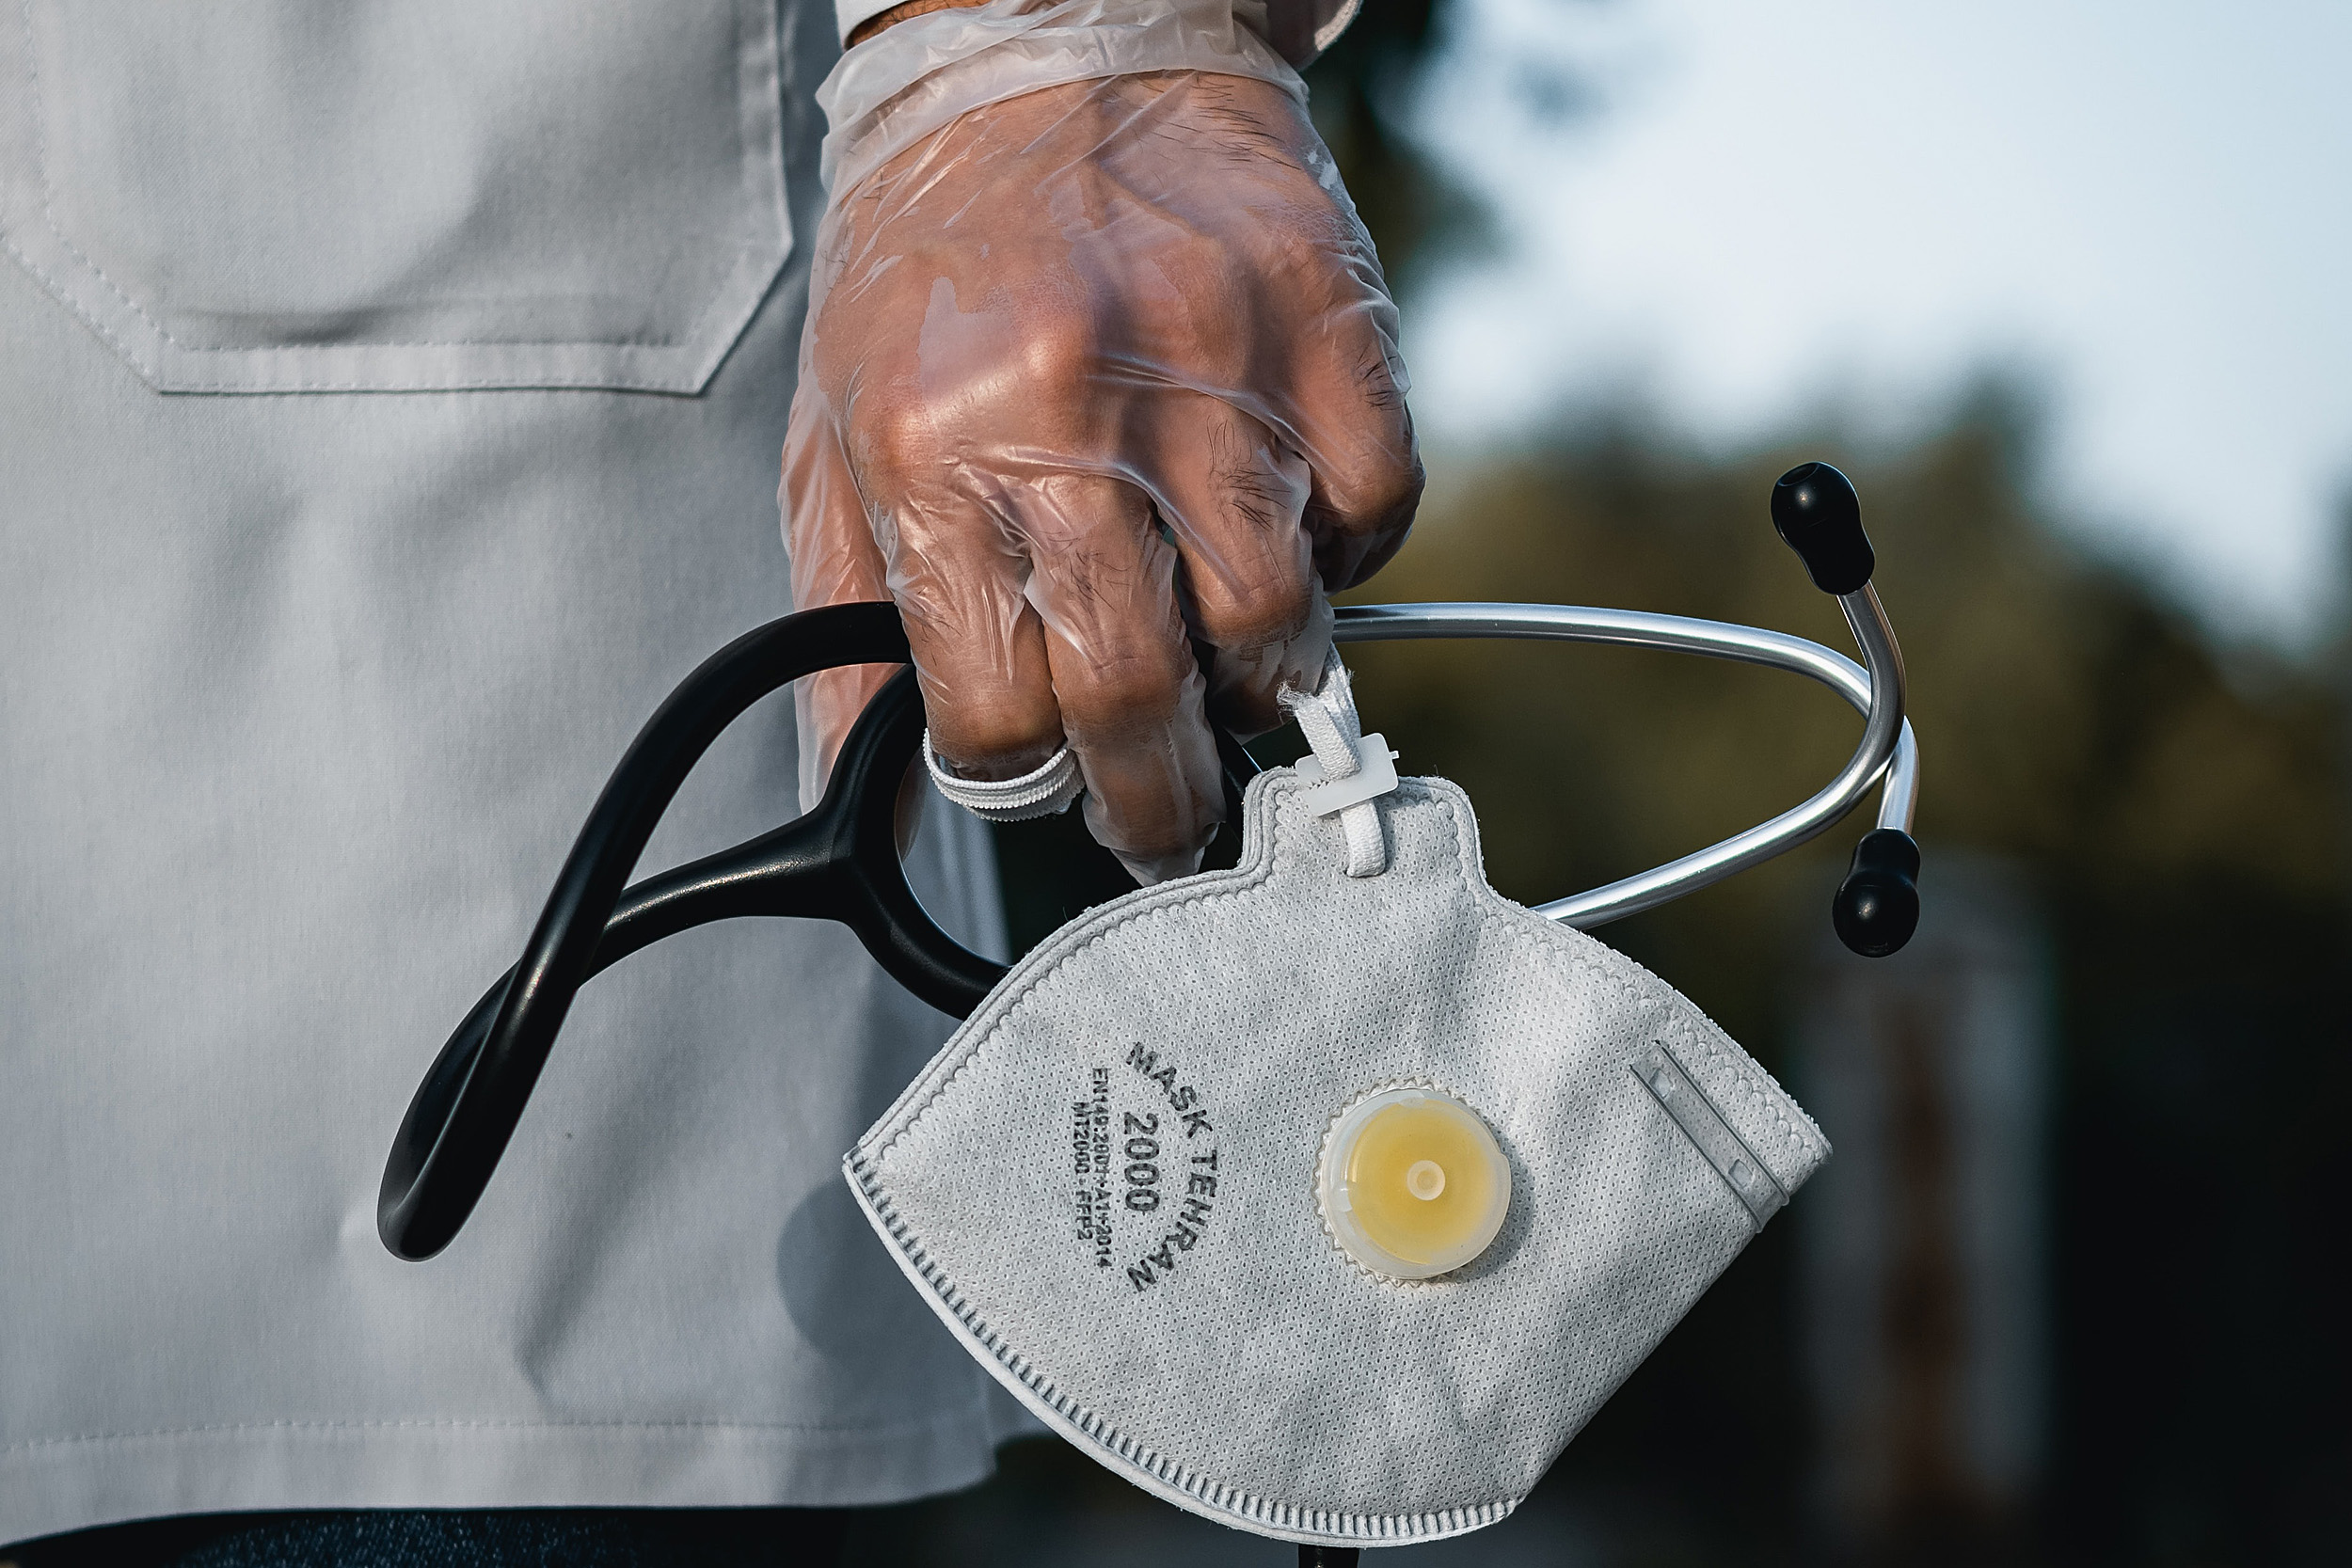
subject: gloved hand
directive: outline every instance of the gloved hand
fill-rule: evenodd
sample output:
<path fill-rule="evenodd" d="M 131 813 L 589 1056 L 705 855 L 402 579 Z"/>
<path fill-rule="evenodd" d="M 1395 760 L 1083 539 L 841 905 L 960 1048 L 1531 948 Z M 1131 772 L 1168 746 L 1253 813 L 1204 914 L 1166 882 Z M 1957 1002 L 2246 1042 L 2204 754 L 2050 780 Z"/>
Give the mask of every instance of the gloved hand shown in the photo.
<path fill-rule="evenodd" d="M 1375 572 L 1404 541 L 1422 486 L 1391 304 L 1372 247 L 1297 98 L 1268 80 L 1180 70 L 1064 83 L 973 108 L 837 191 L 818 236 L 812 305 L 787 443 L 784 497 L 798 606 L 889 597 L 900 607 L 919 672 L 935 754 L 960 777 L 1002 780 L 1035 770 L 1067 742 L 1085 779 L 1089 828 L 1144 882 L 1194 871 L 1222 812 L 1217 764 L 1203 710 L 1245 736 L 1279 724 L 1278 690 L 1315 683 L 1329 640 L 1325 594 Z M 819 777 L 884 672 L 869 668 L 803 681 L 803 732 Z M 1190 640 L 1209 650 L 1204 684 Z"/>

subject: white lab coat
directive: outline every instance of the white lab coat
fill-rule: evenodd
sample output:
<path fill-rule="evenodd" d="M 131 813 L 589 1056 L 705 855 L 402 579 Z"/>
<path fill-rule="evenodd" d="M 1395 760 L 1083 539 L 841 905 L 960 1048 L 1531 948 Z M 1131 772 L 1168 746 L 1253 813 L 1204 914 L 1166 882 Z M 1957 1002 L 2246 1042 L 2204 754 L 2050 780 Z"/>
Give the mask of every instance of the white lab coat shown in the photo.
<path fill-rule="evenodd" d="M 419 1076 L 485 986 L 512 961 L 601 781 L 660 697 L 711 649 L 789 606 L 774 494 L 818 192 L 813 89 L 838 52 L 831 7 L 759 0 L 411 0 L 404 5 L 30 3 L 0 21 L 0 1542 L 156 1513 L 294 1507 L 833 1504 L 895 1500 L 975 1481 L 1019 1416 L 900 1280 L 838 1179 L 839 1156 L 943 1039 L 948 1022 L 900 993 L 839 927 L 754 921 L 695 930 L 634 957 L 584 990 L 497 1179 L 455 1243 L 422 1266 L 389 1257 L 373 1223 L 384 1155 Z M 789 700 L 772 698 L 738 725 L 687 784 L 644 870 L 750 836 L 797 809 Z M 933 804 L 914 868 L 925 900 L 968 942 L 999 942 L 985 843 L 972 820 Z"/>

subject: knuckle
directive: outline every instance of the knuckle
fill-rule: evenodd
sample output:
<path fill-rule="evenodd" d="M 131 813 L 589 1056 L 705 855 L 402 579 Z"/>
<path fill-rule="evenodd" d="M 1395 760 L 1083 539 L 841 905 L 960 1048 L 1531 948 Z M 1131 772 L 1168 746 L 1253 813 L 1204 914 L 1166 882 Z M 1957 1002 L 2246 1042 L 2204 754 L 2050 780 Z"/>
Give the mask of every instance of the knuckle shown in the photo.
<path fill-rule="evenodd" d="M 1060 703 L 1064 717 L 1073 727 L 1099 736 L 1165 724 L 1177 711 L 1183 696 L 1183 674 L 1163 658 L 1133 655 L 1088 660 L 1065 685 Z"/>
<path fill-rule="evenodd" d="M 1210 641 L 1222 649 L 1249 650 L 1287 642 L 1304 631 L 1312 614 L 1313 594 L 1304 575 L 1260 580 L 1235 592 L 1196 593 L 1195 610 Z"/>
<path fill-rule="evenodd" d="M 937 657 L 918 651 L 918 665 L 933 750 L 943 762 L 961 776 L 977 779 L 1006 779 L 1028 772 L 1051 757 L 1063 742 L 1062 725 L 1050 689 L 1042 679 L 1024 679 L 1017 669 L 954 667 L 942 671 Z"/>
<path fill-rule="evenodd" d="M 1425 488 L 1425 472 L 1417 451 L 1408 444 L 1402 449 L 1383 448 L 1367 452 L 1336 491 L 1339 509 L 1352 526 L 1376 532 L 1384 532 L 1410 523 Z"/>
<path fill-rule="evenodd" d="M 1091 323 L 1075 310 L 1060 309 L 1025 325 L 1020 352 L 1023 375 L 1032 388 L 1046 392 L 1065 390 L 1089 380 L 1100 357 L 1101 341 Z"/>
<path fill-rule="evenodd" d="M 943 762 L 961 777 L 987 780 L 1019 777 L 1044 763 L 1063 743 L 1061 726 L 1051 713 L 1003 707 L 982 706 L 950 715 L 934 713 L 930 718 L 933 749 Z"/>
<path fill-rule="evenodd" d="M 930 466 L 938 442 L 936 425 L 929 410 L 918 404 L 905 403 L 869 413 L 860 421 L 856 435 L 862 461 L 860 467 L 867 473 L 882 472 L 903 476 L 922 472 Z"/>

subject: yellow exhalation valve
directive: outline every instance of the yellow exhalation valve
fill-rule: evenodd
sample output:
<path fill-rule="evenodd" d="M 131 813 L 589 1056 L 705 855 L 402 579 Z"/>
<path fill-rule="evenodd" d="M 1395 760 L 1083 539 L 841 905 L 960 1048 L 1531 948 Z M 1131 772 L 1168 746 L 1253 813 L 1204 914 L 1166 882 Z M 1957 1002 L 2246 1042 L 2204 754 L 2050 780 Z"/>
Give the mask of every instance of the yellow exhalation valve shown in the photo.
<path fill-rule="evenodd" d="M 1344 1253 L 1370 1271 L 1399 1279 L 1424 1279 L 1460 1268 L 1483 1253 L 1498 1234 L 1510 1202 L 1509 1165 L 1486 1123 L 1463 1102 L 1431 1086 L 1391 1087 L 1363 1096 L 1343 1112 L 1327 1134 L 1318 1175 L 1318 1201 L 1327 1227 Z"/>

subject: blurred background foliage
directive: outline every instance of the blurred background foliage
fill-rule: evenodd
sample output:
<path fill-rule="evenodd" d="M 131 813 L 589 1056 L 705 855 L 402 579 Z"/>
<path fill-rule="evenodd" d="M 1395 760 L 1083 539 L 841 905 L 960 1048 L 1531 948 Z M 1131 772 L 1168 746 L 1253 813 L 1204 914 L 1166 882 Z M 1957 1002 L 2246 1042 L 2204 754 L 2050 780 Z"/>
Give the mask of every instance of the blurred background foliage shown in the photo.
<path fill-rule="evenodd" d="M 2344 1002 L 2352 933 L 2344 639 L 2301 663 L 2258 647 L 2222 645 L 2150 580 L 2089 552 L 2037 497 L 2033 388 L 1988 376 L 1906 440 L 1821 427 L 1762 451 L 1708 451 L 1630 414 L 1579 413 L 1507 451 L 1431 452 L 1432 489 L 1411 544 L 1355 601 L 1518 599 L 1629 607 L 1779 627 L 1845 649 L 1845 626 L 1770 530 L 1764 500 L 1777 473 L 1809 457 L 1835 461 L 1856 480 L 1907 662 L 1923 759 L 1923 897 L 1936 899 L 1938 863 L 1993 858 L 2033 892 L 2048 923 L 2058 1053 L 2049 1139 L 2050 1456 L 2038 1499 L 2022 1518 L 1901 1518 L 1861 1555 L 1895 1561 L 2338 1562 L 2352 1525 L 2352 1446 L 2337 1264 L 2346 1235 L 2332 1180 L 2352 1160 L 2339 1108 L 2352 1086 Z M 1557 645 L 1422 643 L 1352 650 L 1366 722 L 1387 732 L 1408 770 L 1455 778 L 1479 804 L 1490 879 L 1505 895 L 1535 903 L 1664 861 L 1794 804 L 1836 770 L 1859 733 L 1852 712 L 1811 684 L 1709 661 Z M 1813 1561 L 1836 1548 L 1820 1533 L 1799 1344 L 1795 1226 L 1770 1229 L 1565 1454 L 1519 1525 L 1396 1561 Z M 1859 816 L 1804 851 L 1599 934 L 1683 990 L 1767 1063 L 1785 1070 L 1795 1010 Z M 1486 235 L 1478 206 L 1399 130 L 1448 12 L 1444 0 L 1376 4 L 1311 74 L 1316 110 L 1409 312 L 1416 280 Z M 1129 1561 L 1287 1561 L 1287 1551 L 1177 1519 L 1054 1444 L 1015 1451 L 992 1488 L 910 1513 L 909 1560 L 970 1560 L 998 1537 L 1119 1540 Z M 1073 819 L 1001 831 L 1009 917 L 1023 943 L 1126 884 Z M 1572 80 L 1533 81 L 1565 115 L 1591 102 Z M 1573 1550 L 1538 1532 L 1547 1508 L 1574 1514 Z M 1304 749 L 1279 735 L 1253 748 L 1272 761 Z"/>

